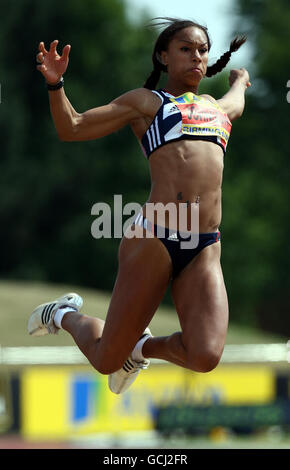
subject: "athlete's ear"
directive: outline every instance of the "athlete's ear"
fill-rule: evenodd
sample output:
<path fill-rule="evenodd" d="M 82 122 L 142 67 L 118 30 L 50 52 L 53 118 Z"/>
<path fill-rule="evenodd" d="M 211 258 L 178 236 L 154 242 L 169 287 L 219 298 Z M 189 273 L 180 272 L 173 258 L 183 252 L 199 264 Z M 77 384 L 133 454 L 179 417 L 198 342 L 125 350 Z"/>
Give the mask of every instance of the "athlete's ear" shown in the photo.
<path fill-rule="evenodd" d="M 165 51 L 161 51 L 161 54 L 157 53 L 156 56 L 159 62 L 166 67 L 167 67 L 168 63 L 168 53 Z"/>

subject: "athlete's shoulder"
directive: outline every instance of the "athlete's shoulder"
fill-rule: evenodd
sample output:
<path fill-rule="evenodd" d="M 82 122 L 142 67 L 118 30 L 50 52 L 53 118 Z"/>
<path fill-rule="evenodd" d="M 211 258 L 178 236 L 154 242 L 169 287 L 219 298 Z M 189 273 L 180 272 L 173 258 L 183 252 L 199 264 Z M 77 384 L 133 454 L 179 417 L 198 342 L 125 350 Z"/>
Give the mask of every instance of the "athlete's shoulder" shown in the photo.
<path fill-rule="evenodd" d="M 160 105 L 160 97 L 158 96 L 150 90 L 145 88 L 138 88 L 131 90 L 120 97 L 126 100 L 127 105 L 134 109 L 138 112 L 139 116 L 148 116 L 151 118 L 157 111 Z"/>
<path fill-rule="evenodd" d="M 200 96 L 213 103 L 221 112 L 226 113 L 225 109 L 223 107 L 223 102 L 221 100 L 217 100 L 210 95 L 204 94 L 202 95 L 200 95 Z"/>
<path fill-rule="evenodd" d="M 151 90 L 144 88 L 137 88 L 128 91 L 124 93 L 118 98 L 116 99 L 120 99 L 120 98 L 132 101 L 136 100 L 149 99 L 153 97 L 154 95 Z"/>
<path fill-rule="evenodd" d="M 156 96 L 151 90 L 144 88 L 137 88 L 126 92 L 114 100 L 114 102 L 122 103 L 127 104 L 135 108 L 140 108 L 147 107 L 149 103 L 150 105 L 155 98 L 156 100 Z"/>
<path fill-rule="evenodd" d="M 216 104 L 217 104 L 217 100 L 210 95 L 206 94 L 203 94 L 199 95 L 199 96 L 208 100 Z"/>

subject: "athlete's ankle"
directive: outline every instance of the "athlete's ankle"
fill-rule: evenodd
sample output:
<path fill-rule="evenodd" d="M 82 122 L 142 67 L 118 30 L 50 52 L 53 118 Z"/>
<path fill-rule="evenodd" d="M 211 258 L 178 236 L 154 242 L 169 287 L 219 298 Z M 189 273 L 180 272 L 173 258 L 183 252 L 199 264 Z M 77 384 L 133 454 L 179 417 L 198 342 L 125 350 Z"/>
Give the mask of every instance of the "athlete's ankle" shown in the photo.
<path fill-rule="evenodd" d="M 62 323 L 65 315 L 66 315 L 69 313 L 74 313 L 78 311 L 76 308 L 69 306 L 70 307 L 66 306 L 64 307 L 60 307 L 57 311 L 54 316 L 53 321 L 56 327 L 61 329 L 63 328 Z"/>
<path fill-rule="evenodd" d="M 144 351 L 144 346 L 147 341 L 153 337 L 148 334 L 147 334 L 143 336 L 137 343 L 131 354 L 132 359 L 136 361 L 136 362 L 140 362 L 144 361 L 147 357 Z"/>

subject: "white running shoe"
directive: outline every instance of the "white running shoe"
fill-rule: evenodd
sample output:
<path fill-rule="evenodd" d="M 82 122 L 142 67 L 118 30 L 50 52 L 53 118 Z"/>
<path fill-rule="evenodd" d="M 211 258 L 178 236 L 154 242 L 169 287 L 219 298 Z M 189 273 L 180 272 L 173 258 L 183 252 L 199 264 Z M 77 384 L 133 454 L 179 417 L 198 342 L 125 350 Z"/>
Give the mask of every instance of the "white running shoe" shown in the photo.
<path fill-rule="evenodd" d="M 57 334 L 59 330 L 55 325 L 53 321 L 54 316 L 56 312 L 59 308 L 67 307 L 71 307 L 75 310 L 79 311 L 83 304 L 83 300 L 78 294 L 74 293 L 68 293 L 57 299 L 51 302 L 45 303 L 38 306 L 33 312 L 30 317 L 28 321 L 28 333 L 33 336 L 41 336 L 49 334 Z"/>
<path fill-rule="evenodd" d="M 141 362 L 134 361 L 130 355 L 122 367 L 122 368 L 115 372 L 109 375 L 108 380 L 109 387 L 112 392 L 116 394 L 120 394 L 125 392 L 131 385 L 136 379 L 140 371 L 148 368 L 150 361 L 147 359 Z M 145 335 L 152 338 L 152 335 L 149 328 L 146 328 L 143 334 L 138 341 L 140 341 Z"/>

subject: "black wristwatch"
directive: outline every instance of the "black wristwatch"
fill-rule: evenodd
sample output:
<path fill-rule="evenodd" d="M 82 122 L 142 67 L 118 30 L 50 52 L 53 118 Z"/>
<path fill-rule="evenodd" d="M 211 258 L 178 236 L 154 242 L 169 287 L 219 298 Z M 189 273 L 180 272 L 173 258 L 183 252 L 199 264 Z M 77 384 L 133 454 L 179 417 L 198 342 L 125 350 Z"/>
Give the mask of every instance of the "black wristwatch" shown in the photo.
<path fill-rule="evenodd" d="M 47 83 L 46 84 L 48 90 L 50 91 L 54 91 L 58 90 L 64 86 L 64 80 L 62 76 L 60 80 L 57 84 L 53 85 L 51 85 Z"/>

